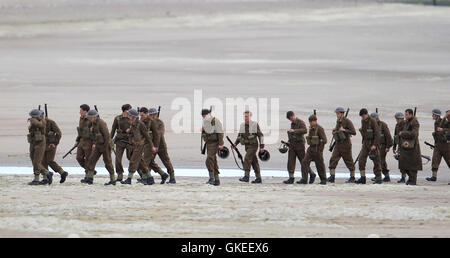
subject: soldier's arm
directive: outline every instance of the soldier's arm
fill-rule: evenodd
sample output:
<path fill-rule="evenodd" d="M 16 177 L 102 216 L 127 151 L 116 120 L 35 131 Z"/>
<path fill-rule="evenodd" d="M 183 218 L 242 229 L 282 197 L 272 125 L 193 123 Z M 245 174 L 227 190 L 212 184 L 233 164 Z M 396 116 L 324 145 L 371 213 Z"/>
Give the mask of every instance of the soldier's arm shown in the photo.
<path fill-rule="evenodd" d="M 111 134 L 110 132 L 111 139 L 113 138 L 118 127 L 117 119 L 115 117 L 113 123 L 111 130 Z"/>
<path fill-rule="evenodd" d="M 318 134 L 320 138 L 321 140 L 322 138 L 322 143 L 324 146 L 327 142 L 327 138 L 324 130 L 322 127 L 317 127 L 319 128 L 318 133 Z"/>
<path fill-rule="evenodd" d="M 153 135 L 153 143 L 154 147 L 159 148 L 161 141 L 162 136 L 164 132 L 163 131 L 164 129 L 162 125 L 156 120 L 154 120 L 151 122 L 151 126 Z"/>
<path fill-rule="evenodd" d="M 410 139 L 417 137 L 419 133 L 419 128 L 420 126 L 417 120 L 416 120 L 411 123 L 411 130 L 407 130 L 410 129 L 405 127 L 403 131 L 401 132 L 401 136 L 403 137 L 412 138 Z"/>
<path fill-rule="evenodd" d="M 41 128 L 39 129 L 45 128 L 45 124 L 44 120 L 40 120 L 40 121 L 36 119 L 31 119 L 30 122 L 31 126 L 35 128 Z"/>
<path fill-rule="evenodd" d="M 381 135 L 380 128 L 377 124 L 376 120 L 372 119 L 371 118 L 371 123 L 374 134 L 373 145 L 378 146 L 380 142 Z"/>
<path fill-rule="evenodd" d="M 223 146 L 224 144 L 224 135 L 222 123 L 217 119 L 214 121 L 216 121 L 215 123 L 216 131 L 218 135 L 219 146 Z"/>
<path fill-rule="evenodd" d="M 307 132 L 307 128 L 305 122 L 301 121 L 300 120 L 298 126 L 300 127 L 296 129 L 294 129 L 294 133 L 299 134 L 306 134 Z"/>
<path fill-rule="evenodd" d="M 389 148 L 393 146 L 393 139 L 391 135 L 390 131 L 386 123 L 384 126 L 384 130 L 386 141 L 386 147 Z"/>
<path fill-rule="evenodd" d="M 60 129 L 54 120 L 52 123 L 52 126 L 56 134 L 56 145 L 58 145 L 62 136 L 62 133 Z"/>
<path fill-rule="evenodd" d="M 355 134 L 356 136 L 356 131 L 354 126 L 352 122 L 350 122 L 352 121 L 348 119 L 345 121 L 347 121 L 346 125 L 344 127 L 345 131 L 349 134 L 354 136 Z"/>
<path fill-rule="evenodd" d="M 264 148 L 264 136 L 261 130 L 260 129 L 259 124 L 257 124 L 257 134 L 259 141 L 260 144 L 260 148 Z"/>
<path fill-rule="evenodd" d="M 104 122 L 100 124 L 100 133 L 103 135 L 104 139 L 104 144 L 105 146 L 109 146 L 111 140 L 109 131 L 108 130 L 107 126 L 105 122 Z"/>
<path fill-rule="evenodd" d="M 147 129 L 146 129 L 145 125 L 141 123 L 139 126 L 140 127 L 140 131 L 141 133 L 144 137 L 149 143 L 151 148 L 155 147 L 153 145 L 153 144 L 152 140 L 149 134 Z"/>
<path fill-rule="evenodd" d="M 240 139 L 242 136 L 241 132 L 240 134 L 239 132 L 238 135 L 234 143 L 235 147 L 236 146 L 240 143 Z"/>

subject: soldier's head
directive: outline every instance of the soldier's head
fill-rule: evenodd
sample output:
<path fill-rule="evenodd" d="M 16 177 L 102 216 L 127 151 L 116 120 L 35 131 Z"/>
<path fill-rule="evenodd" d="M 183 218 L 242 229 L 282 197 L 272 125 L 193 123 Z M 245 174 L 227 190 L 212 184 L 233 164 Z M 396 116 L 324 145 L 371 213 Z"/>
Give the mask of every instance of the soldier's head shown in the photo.
<path fill-rule="evenodd" d="M 340 118 L 344 117 L 345 111 L 346 110 L 342 107 L 337 107 L 335 110 L 336 115 L 338 119 L 342 119 Z"/>
<path fill-rule="evenodd" d="M 150 118 L 154 119 L 158 118 L 158 110 L 155 108 L 150 108 L 149 110 L 149 114 Z"/>
<path fill-rule="evenodd" d="M 45 119 L 45 112 L 41 110 L 39 110 L 40 112 L 40 117 L 41 119 Z"/>
<path fill-rule="evenodd" d="M 32 118 L 39 118 L 41 115 L 41 110 L 35 109 L 34 109 L 29 112 L 29 116 Z"/>
<path fill-rule="evenodd" d="M 432 112 L 432 116 L 433 120 L 436 120 L 440 118 L 442 114 L 440 110 L 438 109 L 433 109 Z"/>
<path fill-rule="evenodd" d="M 80 113 L 81 117 L 86 117 L 86 116 L 87 113 L 90 109 L 89 105 L 85 104 L 81 104 L 83 105 L 80 105 Z"/>
<path fill-rule="evenodd" d="M 141 119 L 144 119 L 148 117 L 148 109 L 145 107 L 143 107 L 139 109 L 139 112 Z"/>
<path fill-rule="evenodd" d="M 447 110 L 446 113 L 446 118 L 449 119 L 450 119 L 450 110 Z"/>
<path fill-rule="evenodd" d="M 371 113 L 370 116 L 371 117 L 375 119 L 376 121 L 380 121 L 379 116 L 379 114 L 375 112 L 373 113 Z"/>
<path fill-rule="evenodd" d="M 405 118 L 408 119 L 412 118 L 414 115 L 414 111 L 411 109 L 406 109 L 405 112 Z"/>
<path fill-rule="evenodd" d="M 398 112 L 394 114 L 396 115 L 394 116 L 397 122 L 398 123 L 399 123 L 404 120 L 404 114 L 402 112 Z"/>
<path fill-rule="evenodd" d="M 123 116 L 126 117 L 127 117 L 127 111 L 131 109 L 133 107 L 129 104 L 123 104 L 121 108 Z"/>
<path fill-rule="evenodd" d="M 286 118 L 292 122 L 295 121 L 296 117 L 295 113 L 292 111 L 288 111 L 286 114 Z"/>
<path fill-rule="evenodd" d="M 137 120 L 139 118 L 139 114 L 137 110 L 133 109 L 131 109 L 127 110 L 127 111 L 129 119 L 133 122 Z"/>
<path fill-rule="evenodd" d="M 368 114 L 368 110 L 366 108 L 362 108 L 359 113 L 360 117 L 361 115 L 362 120 L 366 120 L 369 116 Z"/>
<path fill-rule="evenodd" d="M 317 125 L 317 116 L 315 115 L 311 115 L 308 119 L 311 127 L 313 127 Z"/>
<path fill-rule="evenodd" d="M 203 119 L 204 119 L 210 115 L 211 111 L 208 109 L 202 109 L 201 114 Z"/>
<path fill-rule="evenodd" d="M 98 117 L 99 115 L 97 111 L 95 110 L 89 110 L 86 115 L 86 116 L 90 122 L 94 122 Z"/>
<path fill-rule="evenodd" d="M 243 113 L 244 115 L 244 119 L 245 123 L 246 123 L 248 124 L 252 115 L 253 114 L 249 111 L 247 110 Z"/>

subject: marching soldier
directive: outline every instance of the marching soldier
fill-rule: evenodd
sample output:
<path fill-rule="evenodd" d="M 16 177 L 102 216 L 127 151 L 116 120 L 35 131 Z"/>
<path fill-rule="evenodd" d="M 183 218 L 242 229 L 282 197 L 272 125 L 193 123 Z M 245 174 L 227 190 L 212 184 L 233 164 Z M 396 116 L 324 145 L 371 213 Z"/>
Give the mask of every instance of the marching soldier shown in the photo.
<path fill-rule="evenodd" d="M 302 167 L 301 165 L 302 173 L 302 179 L 300 180 L 300 184 L 307 184 L 308 180 L 308 173 L 311 171 L 310 164 L 313 160 L 315 162 L 321 185 L 326 185 L 326 170 L 324 161 L 323 157 L 323 153 L 324 147 L 327 142 L 327 138 L 324 130 L 317 122 L 317 116 L 312 114 L 309 118 L 310 127 L 309 129 L 309 133 L 307 137 L 307 142 L 309 146 L 307 150 L 306 154 L 302 162 Z"/>
<path fill-rule="evenodd" d="M 209 173 L 209 181 L 206 183 L 217 186 L 220 185 L 219 173 L 219 169 L 217 161 L 217 155 L 219 148 L 221 151 L 224 147 L 224 141 L 223 139 L 224 135 L 221 121 L 210 114 L 211 111 L 207 109 L 203 109 L 201 113 L 203 118 L 202 137 L 206 144 L 207 156 L 205 163 Z"/>
<path fill-rule="evenodd" d="M 411 109 L 407 109 L 405 112 L 405 116 L 406 120 L 403 129 L 399 134 L 400 142 L 399 144 L 400 148 L 399 164 L 401 169 L 405 170 L 409 177 L 406 183 L 408 185 L 416 185 L 417 181 L 417 173 L 422 170 L 422 166 L 420 146 L 419 141 L 419 131 L 420 125 L 418 121 L 414 115 L 414 111 Z"/>
<path fill-rule="evenodd" d="M 393 145 L 393 141 L 388 125 L 384 122 L 379 119 L 379 114 L 377 113 L 371 113 L 371 117 L 375 119 L 380 130 L 380 135 L 381 133 L 379 144 L 380 142 L 380 147 L 379 151 L 380 155 L 380 161 L 381 169 L 382 173 L 384 176 L 383 182 L 388 182 L 392 181 L 390 179 L 389 170 L 387 166 L 386 157 L 390 149 Z M 374 182 L 375 178 L 371 180 Z"/>
<path fill-rule="evenodd" d="M 236 146 L 240 143 L 245 146 L 246 153 L 243 166 L 244 166 L 245 176 L 239 179 L 242 182 L 249 182 L 250 174 L 250 168 L 253 167 L 256 179 L 250 183 L 262 183 L 260 168 L 256 154 L 258 150 L 258 140 L 259 142 L 259 150 L 261 153 L 264 152 L 264 136 L 261 131 L 258 123 L 250 119 L 251 115 L 251 111 L 244 111 L 244 122 L 240 126 L 240 130 L 237 138 L 234 144 Z"/>
<path fill-rule="evenodd" d="M 403 129 L 405 124 L 404 115 L 402 112 L 398 112 L 395 114 L 396 124 L 394 134 L 393 152 L 397 158 L 399 154 L 400 146 L 397 150 L 397 146 L 399 146 L 400 142 L 399 134 Z M 401 174 L 401 179 L 396 183 L 405 183 L 406 179 L 406 171 L 400 168 L 400 165 L 399 167 Z"/>
<path fill-rule="evenodd" d="M 149 116 L 149 110 L 144 107 L 139 109 L 141 120 L 145 126 L 152 141 L 146 142 L 144 146 L 144 150 L 142 159 L 141 164 L 138 169 L 138 173 L 143 177 L 143 171 L 147 165 L 149 172 L 153 169 L 160 174 L 161 178 L 160 184 L 164 184 L 169 176 L 169 175 L 162 170 L 156 163 L 154 160 L 157 149 L 155 148 L 153 143 L 153 139 L 158 138 L 158 131 L 156 127 L 156 123 L 153 123 Z M 143 182 L 143 181 L 138 179 L 138 182 Z"/>
<path fill-rule="evenodd" d="M 42 114 L 40 118 L 46 122 L 45 138 L 46 136 L 46 148 L 42 163 L 43 166 L 48 170 L 49 165 L 55 172 L 60 173 L 60 183 L 65 183 L 68 173 L 62 169 L 62 167 L 56 162 L 54 160 L 56 153 L 57 147 L 60 141 L 62 134 L 58 126 L 54 120 L 47 118 L 44 119 L 44 114 Z"/>
<path fill-rule="evenodd" d="M 32 185 L 40 185 L 51 184 L 52 182 L 53 173 L 48 171 L 42 164 L 42 161 L 44 157 L 46 146 L 46 141 L 45 137 L 46 125 L 45 120 L 42 119 L 43 111 L 36 109 L 32 109 L 29 114 L 30 118 L 28 118 L 29 126 L 28 125 L 29 134 L 27 135 L 27 139 L 30 144 L 30 158 L 33 164 L 34 180 L 27 184 Z M 39 181 L 40 174 L 44 175 L 43 176 L 43 180 Z"/>
<path fill-rule="evenodd" d="M 437 176 L 438 170 L 442 159 L 442 157 L 450 168 L 450 142 L 447 137 L 448 137 L 450 129 L 449 116 L 449 112 L 448 110 L 445 117 L 441 119 L 441 111 L 438 109 L 433 109 L 432 112 L 432 116 L 435 121 L 434 125 L 434 129 L 433 136 L 435 143 L 433 151 L 432 164 L 432 176 L 425 179 L 428 181 L 437 181 Z"/>
<path fill-rule="evenodd" d="M 374 164 L 374 169 L 373 169 L 375 176 L 374 184 L 381 184 L 382 182 L 379 148 L 379 143 L 381 136 L 380 130 L 375 119 L 369 116 L 367 109 L 361 109 L 359 114 L 362 118 L 360 131 L 362 136 L 362 147 L 359 156 L 359 161 L 360 179 L 357 180 L 356 183 L 361 184 L 366 184 L 366 179 L 365 170 L 368 156 L 370 157 Z"/>
<path fill-rule="evenodd" d="M 89 128 L 90 126 L 90 122 L 87 117 L 86 118 L 87 113 L 90 109 L 89 105 L 83 103 L 80 107 L 80 116 L 79 125 L 77 128 L 78 135 L 76 139 L 75 146 L 77 146 L 77 153 L 76 158 L 81 167 L 85 168 L 86 177 L 87 175 L 87 163 L 89 158 L 92 151 L 92 142 L 90 136 Z M 85 177 L 82 181 L 87 179 Z"/>
<path fill-rule="evenodd" d="M 103 156 L 103 160 L 106 168 L 110 175 L 110 181 L 104 184 L 107 185 L 114 185 L 116 184 L 114 168 L 112 163 L 111 152 L 111 140 L 107 125 L 99 116 L 98 112 L 95 110 L 90 110 L 86 116 L 90 123 L 89 132 L 92 138 L 92 145 L 91 147 L 92 151 L 88 160 L 87 167 L 87 174 L 85 179 L 81 180 L 82 183 L 93 184 L 94 173 L 96 164 L 101 156 Z"/>
<path fill-rule="evenodd" d="M 295 115 L 293 111 L 288 111 L 286 115 L 287 119 L 291 121 L 291 127 L 288 133 L 288 139 L 289 144 L 288 159 L 287 167 L 289 175 L 289 179 L 284 181 L 283 183 L 288 184 L 292 184 L 294 181 L 294 175 L 296 164 L 297 157 L 300 163 L 301 163 L 305 156 L 305 140 L 304 136 L 308 131 L 305 122 L 300 119 Z M 313 173 L 309 166 L 306 168 L 309 170 L 310 178 L 310 185 L 315 181 L 316 174 Z M 302 183 L 302 180 L 301 180 L 296 183 Z M 302 178 L 305 178 L 302 173 Z"/>
<path fill-rule="evenodd" d="M 142 181 L 144 184 L 153 185 L 154 183 L 154 178 L 150 175 L 149 170 L 147 165 L 142 162 L 142 156 L 144 149 L 145 144 L 149 145 L 149 148 L 153 149 L 152 139 L 149 136 L 147 127 L 145 126 L 143 122 L 139 120 L 139 113 L 133 109 L 129 109 L 128 112 L 129 118 L 131 123 L 131 127 L 126 130 L 126 134 L 130 135 L 130 139 L 132 146 L 129 168 L 129 172 L 128 177 L 122 184 L 131 184 L 133 176 L 139 166 L 142 168 Z"/>
<path fill-rule="evenodd" d="M 353 124 L 349 119 L 344 116 L 345 109 L 341 107 L 337 107 L 335 111 L 337 117 L 337 121 L 336 126 L 333 130 L 333 137 L 336 141 L 336 145 L 333 150 L 332 155 L 329 162 L 330 176 L 327 181 L 333 183 L 335 182 L 335 170 L 339 161 L 341 158 L 344 160 L 345 164 L 350 171 L 350 177 L 345 183 L 355 183 L 355 169 L 353 164 L 352 149 L 351 136 L 356 135 L 356 131 Z"/>
<path fill-rule="evenodd" d="M 117 181 L 122 181 L 123 177 L 124 169 L 122 164 L 122 160 L 124 152 L 126 151 L 126 156 L 129 160 L 131 154 L 130 150 L 130 146 L 125 142 L 128 142 L 128 135 L 125 131 L 130 128 L 131 123 L 128 117 L 127 111 L 132 108 L 130 104 L 125 104 L 121 108 L 122 110 L 122 114 L 115 117 L 113 123 L 110 134 L 114 144 L 115 144 L 115 165 L 117 176 Z"/>
<path fill-rule="evenodd" d="M 165 166 L 170 177 L 167 183 L 170 184 L 175 184 L 176 182 L 175 178 L 174 169 L 169 156 L 167 146 L 164 135 L 165 133 L 165 126 L 162 120 L 158 118 L 158 111 L 154 108 L 150 108 L 149 111 L 150 119 L 155 125 L 156 130 L 153 137 L 153 142 L 156 152 L 163 164 Z M 150 167 L 161 175 L 164 174 L 160 167 Z M 155 162 L 151 164 L 156 164 Z"/>

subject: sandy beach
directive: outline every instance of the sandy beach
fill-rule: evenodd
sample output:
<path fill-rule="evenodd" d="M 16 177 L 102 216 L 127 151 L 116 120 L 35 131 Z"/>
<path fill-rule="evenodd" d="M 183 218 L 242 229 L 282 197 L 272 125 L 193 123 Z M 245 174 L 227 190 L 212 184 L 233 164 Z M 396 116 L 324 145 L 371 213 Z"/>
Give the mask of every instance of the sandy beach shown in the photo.
<path fill-rule="evenodd" d="M 351 186 L 340 183 L 335 186 L 287 186 L 280 184 L 283 178 L 267 178 L 262 186 L 243 186 L 233 178 L 226 178 L 219 189 L 204 185 L 205 178 L 182 177 L 176 186 L 139 186 L 106 188 L 100 183 L 92 187 L 80 185 L 78 176 L 72 176 L 67 184 L 48 187 L 29 187 L 25 185 L 32 177 L 26 137 L 28 112 L 39 105 L 48 104 L 50 117 L 58 123 L 63 133 L 56 160 L 63 166 L 78 166 L 73 154 L 62 160 L 62 156 L 74 143 L 79 116 L 79 104 L 98 105 L 102 117 L 110 127 L 122 104 L 129 103 L 136 107 L 162 106 L 161 118 L 166 124 L 166 138 L 174 168 L 204 168 L 204 156 L 200 154 L 200 136 L 193 122 L 189 132 L 175 133 L 171 123 L 178 111 L 173 101 L 180 97 L 193 100 L 195 90 L 202 90 L 203 98 L 278 98 L 280 104 L 277 114 L 279 118 L 278 140 L 267 145 L 272 160 L 262 164 L 262 169 L 286 170 L 287 155 L 278 153 L 279 140 L 285 139 L 290 123 L 284 116 L 291 109 L 304 121 L 315 109 L 329 139 L 336 120 L 334 110 L 338 105 L 351 109 L 349 116 L 356 128 L 360 127 L 359 108 L 366 107 L 372 112 L 378 107 L 381 117 L 393 132 L 395 112 L 418 106 L 422 154 L 431 156 L 432 152 L 422 141 L 432 142 L 433 121 L 431 115 L 432 108 L 449 109 L 450 89 L 450 8 L 371 1 L 163 1 L 115 0 L 111 1 L 55 0 L 0 0 L 0 165 L 22 167 L 29 175 L 0 175 L 0 236 L 93 236 L 164 237 L 214 236 L 233 237 L 244 236 L 284 237 L 333 236 L 340 237 L 377 235 L 385 237 L 449 236 L 449 193 L 450 169 L 442 162 L 437 183 L 428 183 L 423 178 L 432 174 L 429 162 L 419 174 L 419 187 L 410 187 L 393 184 L 377 186 Z M 390 153 L 388 162 L 392 175 L 398 175 L 397 162 Z M 353 138 L 353 157 L 358 155 L 361 139 L 359 134 Z M 236 168 L 232 157 L 218 162 L 222 168 Z M 324 156 L 327 167 L 331 153 L 326 150 Z M 192 119 L 201 120 L 200 115 L 192 110 Z M 368 162 L 367 174 L 371 177 L 372 164 Z M 337 169 L 345 171 L 342 160 Z M 221 118 L 225 115 L 217 111 L 213 114 Z M 231 138 L 236 138 L 236 132 L 228 132 Z"/>

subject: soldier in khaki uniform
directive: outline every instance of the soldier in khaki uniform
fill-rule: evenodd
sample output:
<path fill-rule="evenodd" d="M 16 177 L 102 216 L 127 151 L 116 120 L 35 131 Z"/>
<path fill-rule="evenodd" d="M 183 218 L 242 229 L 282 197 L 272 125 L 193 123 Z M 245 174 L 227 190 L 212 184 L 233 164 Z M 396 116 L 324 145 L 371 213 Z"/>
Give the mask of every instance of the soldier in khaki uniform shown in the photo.
<path fill-rule="evenodd" d="M 175 178 L 174 169 L 169 156 L 167 146 L 164 135 L 165 133 L 165 128 L 164 124 L 162 120 L 158 118 L 158 111 L 154 108 L 150 108 L 149 111 L 151 121 L 155 124 L 156 131 L 154 131 L 153 140 L 154 147 L 156 148 L 156 153 L 159 157 L 163 164 L 165 166 L 170 177 L 167 183 L 170 184 L 175 184 L 176 182 Z M 164 172 L 158 167 L 151 166 L 149 167 L 161 175 Z"/>
<path fill-rule="evenodd" d="M 245 146 L 246 153 L 243 164 L 245 173 L 244 177 L 238 179 L 242 182 L 249 182 L 250 174 L 250 170 L 252 166 L 255 173 L 256 179 L 250 183 L 262 183 L 262 181 L 258 159 L 256 154 L 258 150 L 258 140 L 259 142 L 259 151 L 262 152 L 264 151 L 264 136 L 261 131 L 258 123 L 250 120 L 251 115 L 251 111 L 244 111 L 244 122 L 240 126 L 240 130 L 237 138 L 234 144 L 236 146 L 240 143 Z"/>
<path fill-rule="evenodd" d="M 301 184 L 307 184 L 308 180 L 308 175 L 311 171 L 310 164 L 314 160 L 320 180 L 320 185 L 326 185 L 326 170 L 324 161 L 323 157 L 323 153 L 324 147 L 327 142 L 327 138 L 324 130 L 321 126 L 317 124 L 317 116 L 312 114 L 309 118 L 310 127 L 309 129 L 309 133 L 307 137 L 307 142 L 309 146 L 307 150 L 306 154 L 302 162 L 302 167 L 301 165 L 302 173 L 302 178 L 300 181 Z"/>
<path fill-rule="evenodd" d="M 350 183 L 355 183 L 355 169 L 353 164 L 352 149 L 351 136 L 356 135 L 356 131 L 353 124 L 349 119 L 345 117 L 345 109 L 341 107 L 337 107 L 335 111 L 337 117 L 337 121 L 336 126 L 333 130 L 333 138 L 335 139 L 336 143 L 331 156 L 329 164 L 330 173 L 330 177 L 328 178 L 328 182 L 335 183 L 335 170 L 339 161 L 341 158 L 344 160 L 345 164 L 350 171 L 350 178 L 345 182 Z"/>
<path fill-rule="evenodd" d="M 114 144 L 115 144 L 115 165 L 117 176 L 117 181 L 122 181 L 123 179 L 124 169 L 122 164 L 122 160 L 124 152 L 126 151 L 126 157 L 130 160 L 131 150 L 131 146 L 127 143 L 129 140 L 128 133 L 127 135 L 126 130 L 130 128 L 131 123 L 128 117 L 127 111 L 132 108 L 130 104 L 124 104 L 121 109 L 122 109 L 122 114 L 115 117 L 113 123 L 110 134 Z"/>
<path fill-rule="evenodd" d="M 44 119 L 44 114 L 42 114 L 40 118 L 46 122 L 46 128 L 45 132 L 46 140 L 46 149 L 42 163 L 43 166 L 48 170 L 49 165 L 55 172 L 60 174 L 61 178 L 60 179 L 60 183 L 65 183 L 68 173 L 62 169 L 62 167 L 56 162 L 54 160 L 56 153 L 57 147 L 60 141 L 62 134 L 58 126 L 54 120 L 47 118 Z"/>
<path fill-rule="evenodd" d="M 30 150 L 30 158 L 33 164 L 34 180 L 29 183 L 29 185 L 38 185 L 51 184 L 52 182 L 53 173 L 48 171 L 42 164 L 42 162 L 45 152 L 46 146 L 46 142 L 45 135 L 46 125 L 45 121 L 40 117 L 43 115 L 43 111 L 36 109 L 32 109 L 29 114 L 30 118 L 28 118 L 29 126 L 28 125 L 29 134 L 27 135 L 27 139 L 30 145 L 29 152 Z M 44 175 L 43 176 L 43 180 L 39 181 L 40 174 Z"/>
<path fill-rule="evenodd" d="M 131 127 L 126 130 L 126 133 L 130 135 L 130 141 L 132 145 L 132 148 L 129 167 L 129 171 L 128 178 L 121 184 L 131 184 L 132 180 L 134 174 L 140 166 L 142 170 L 142 183 L 150 185 L 154 185 L 154 178 L 150 175 L 149 170 L 147 165 L 142 162 L 142 157 L 144 150 L 144 146 L 149 144 L 149 148 L 153 149 L 152 139 L 149 136 L 147 127 L 145 126 L 143 122 L 139 120 L 139 113 L 133 109 L 129 109 L 128 112 L 129 118 L 131 123 Z"/>
<path fill-rule="evenodd" d="M 224 136 L 222 124 L 220 120 L 216 118 L 211 116 L 209 109 L 203 109 L 201 113 L 203 118 L 202 137 L 206 144 L 207 156 L 205 163 L 209 173 L 209 179 L 207 183 L 216 186 L 220 185 L 219 173 L 219 169 L 217 161 L 217 154 L 219 149 L 222 150 L 224 146 Z"/>
<path fill-rule="evenodd" d="M 76 139 L 75 146 L 77 146 L 77 153 L 76 158 L 81 167 L 85 169 L 86 176 L 87 174 L 87 163 L 89 158 L 92 151 L 92 141 L 90 137 L 90 133 L 89 130 L 90 126 L 90 122 L 86 116 L 86 115 L 90 108 L 87 104 L 82 104 L 80 107 L 80 115 L 79 126 L 77 127 L 78 135 Z M 84 181 L 87 178 L 85 177 Z"/>
<path fill-rule="evenodd" d="M 419 139 L 419 133 L 420 125 L 414 114 L 413 109 L 407 109 L 405 112 L 405 116 L 406 120 L 403 129 L 399 134 L 400 142 L 400 154 L 399 159 L 400 169 L 405 170 L 409 177 L 406 183 L 408 185 L 417 185 L 417 173 L 423 169 L 422 166 L 421 153 Z"/>
<path fill-rule="evenodd" d="M 288 140 L 289 144 L 288 159 L 287 168 L 289 175 L 289 179 L 284 181 L 283 183 L 288 184 L 292 184 L 294 181 L 294 175 L 296 164 L 297 157 L 300 163 L 301 163 L 305 156 L 305 140 L 304 136 L 308 131 L 305 122 L 300 119 L 295 115 L 293 111 L 287 111 L 286 118 L 291 121 L 291 127 L 288 132 Z M 316 176 L 308 166 L 307 168 L 310 174 L 310 185 L 314 182 Z M 301 180 L 296 183 L 301 183 Z M 304 176 L 301 177 L 304 178 Z"/>
<path fill-rule="evenodd" d="M 437 181 L 437 175 L 438 171 L 442 158 L 443 158 L 447 164 L 450 169 L 450 141 L 448 140 L 446 135 L 449 135 L 450 128 L 450 124 L 448 118 L 448 114 L 445 118 L 441 118 L 441 111 L 435 108 L 432 112 L 432 116 L 435 121 L 434 125 L 434 129 L 433 136 L 435 144 L 434 145 L 432 160 L 432 176 L 425 179 L 428 181 Z M 447 110 L 447 114 L 449 113 Z"/>
<path fill-rule="evenodd" d="M 397 158 L 400 152 L 400 147 L 396 147 L 399 146 L 400 142 L 399 133 L 404 130 L 403 129 L 405 124 L 404 115 L 402 112 L 397 112 L 394 117 L 395 117 L 397 123 L 396 124 L 394 134 L 393 152 Z M 406 181 L 406 171 L 400 168 L 400 164 L 399 163 L 399 167 L 401 174 L 401 179 L 396 183 L 405 183 Z"/>
<path fill-rule="evenodd" d="M 387 166 L 386 157 L 390 149 L 393 145 L 393 142 L 391 134 L 387 124 L 379 119 L 379 114 L 377 113 L 371 113 L 371 117 L 375 119 L 380 130 L 380 138 L 379 142 L 380 146 L 379 150 L 380 156 L 380 160 L 381 170 L 384 176 L 383 182 L 388 182 L 392 181 L 390 179 L 389 170 Z M 375 180 L 374 178 L 373 181 Z"/>
<path fill-rule="evenodd" d="M 164 184 L 169 176 L 169 175 L 162 170 L 154 161 L 157 150 L 154 146 L 153 139 L 158 138 L 158 131 L 156 127 L 156 123 L 153 123 L 149 116 L 149 110 L 143 106 L 139 111 L 141 120 L 144 124 L 152 141 L 145 143 L 144 148 L 144 153 L 141 162 L 142 164 L 138 167 L 138 172 L 142 179 L 143 176 L 143 172 L 146 165 L 149 170 L 153 169 L 160 174 L 161 178 L 160 184 Z M 138 179 L 138 182 L 144 182 L 140 179 Z M 154 112 L 154 110 L 151 111 Z"/>
<path fill-rule="evenodd" d="M 103 156 L 103 160 L 106 168 L 110 175 L 110 181 L 104 185 L 114 185 L 116 184 L 114 168 L 112 163 L 111 152 L 111 140 L 107 125 L 99 116 L 97 110 L 90 110 L 86 116 L 91 123 L 89 130 L 90 134 L 92 138 L 92 151 L 87 164 L 87 174 L 86 178 L 81 183 L 93 184 L 94 173 L 96 164 L 101 156 Z"/>
<path fill-rule="evenodd" d="M 376 120 L 369 116 L 367 109 L 361 109 L 359 114 L 361 117 L 361 125 L 360 132 L 362 136 L 362 147 L 359 156 L 359 161 L 360 179 L 357 180 L 356 183 L 361 184 L 366 184 L 366 178 L 365 171 L 367 159 L 371 154 L 371 158 L 374 164 L 374 169 L 373 169 L 375 176 L 374 184 L 382 184 L 381 167 L 379 148 L 380 148 L 379 143 L 381 136 L 380 129 L 377 124 Z"/>

